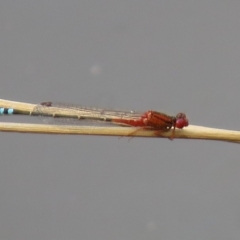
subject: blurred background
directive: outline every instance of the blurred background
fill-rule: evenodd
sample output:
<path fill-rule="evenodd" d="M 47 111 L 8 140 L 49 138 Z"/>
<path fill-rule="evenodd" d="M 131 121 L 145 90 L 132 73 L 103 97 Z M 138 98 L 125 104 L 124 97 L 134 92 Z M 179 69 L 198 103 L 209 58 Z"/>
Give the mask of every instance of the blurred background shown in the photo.
<path fill-rule="evenodd" d="M 108 108 L 146 111 L 152 109 L 175 115 L 181 111 L 186 113 L 191 124 L 235 130 L 239 130 L 240 74 L 240 2 L 216 0 L 210 1 L 179 1 L 175 0 L 163 1 L 111 1 L 105 0 L 59 1 L 11 0 L 0 2 L 0 93 L 2 99 L 34 103 L 46 101 L 56 101 Z M 109 240 L 174 239 L 219 239 L 240 239 L 240 173 L 239 144 L 194 140 L 178 140 L 135 138 L 130 141 L 126 138 L 86 136 L 63 136 L 5 133 L 0 133 L 0 239 L 85 239 Z M 0 121 L 21 121 L 15 116 L 0 117 Z M 25 117 L 26 123 L 30 117 Z"/>

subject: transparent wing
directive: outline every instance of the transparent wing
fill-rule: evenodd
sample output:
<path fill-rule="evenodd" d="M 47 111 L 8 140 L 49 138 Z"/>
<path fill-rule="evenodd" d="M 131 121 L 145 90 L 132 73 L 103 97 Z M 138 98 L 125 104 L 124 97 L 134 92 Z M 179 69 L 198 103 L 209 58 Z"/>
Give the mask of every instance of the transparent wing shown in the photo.
<path fill-rule="evenodd" d="M 73 119 L 84 120 L 82 119 L 89 120 L 93 120 L 110 122 L 116 120 L 116 119 L 137 120 L 144 114 L 136 111 L 126 111 L 110 110 L 98 108 L 85 107 L 78 105 L 61 103 L 49 102 L 47 103 L 43 103 L 38 105 L 34 108 L 33 115 L 52 117 L 57 118 Z"/>

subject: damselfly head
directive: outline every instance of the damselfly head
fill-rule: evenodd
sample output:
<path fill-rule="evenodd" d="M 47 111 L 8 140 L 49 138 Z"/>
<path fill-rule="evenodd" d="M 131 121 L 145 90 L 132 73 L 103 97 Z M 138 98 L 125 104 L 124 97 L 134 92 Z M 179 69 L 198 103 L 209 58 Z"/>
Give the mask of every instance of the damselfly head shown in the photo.
<path fill-rule="evenodd" d="M 183 113 L 178 113 L 176 117 L 176 125 L 175 123 L 176 128 L 182 129 L 183 127 L 187 127 L 189 124 L 188 120 L 185 114 Z"/>

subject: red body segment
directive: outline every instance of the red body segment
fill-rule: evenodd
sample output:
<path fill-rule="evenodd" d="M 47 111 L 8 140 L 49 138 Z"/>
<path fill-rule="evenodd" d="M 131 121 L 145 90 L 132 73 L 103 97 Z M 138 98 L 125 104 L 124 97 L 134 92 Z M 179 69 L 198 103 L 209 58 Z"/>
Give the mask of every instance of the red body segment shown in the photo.
<path fill-rule="evenodd" d="M 167 130 L 172 128 L 182 128 L 188 126 L 188 119 L 187 119 L 185 114 L 183 113 L 178 113 L 176 117 L 170 116 L 167 115 L 159 112 L 153 111 L 149 111 L 144 113 L 141 117 L 141 118 L 133 120 L 134 119 L 113 119 L 113 122 L 125 124 L 130 126 L 139 127 L 150 127 L 157 130 Z"/>

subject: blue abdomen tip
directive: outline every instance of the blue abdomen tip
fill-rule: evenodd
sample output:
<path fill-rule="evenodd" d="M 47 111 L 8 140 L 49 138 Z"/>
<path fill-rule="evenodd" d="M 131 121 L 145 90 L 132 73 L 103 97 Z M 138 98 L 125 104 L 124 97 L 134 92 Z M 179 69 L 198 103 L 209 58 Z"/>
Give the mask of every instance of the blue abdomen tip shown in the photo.
<path fill-rule="evenodd" d="M 14 113 L 14 109 L 10 108 L 9 109 L 7 108 L 0 108 L 0 115 L 3 114 L 13 114 Z"/>
<path fill-rule="evenodd" d="M 14 110 L 11 108 L 8 109 L 8 114 L 13 114 Z"/>

